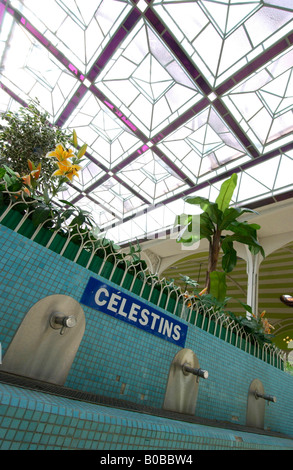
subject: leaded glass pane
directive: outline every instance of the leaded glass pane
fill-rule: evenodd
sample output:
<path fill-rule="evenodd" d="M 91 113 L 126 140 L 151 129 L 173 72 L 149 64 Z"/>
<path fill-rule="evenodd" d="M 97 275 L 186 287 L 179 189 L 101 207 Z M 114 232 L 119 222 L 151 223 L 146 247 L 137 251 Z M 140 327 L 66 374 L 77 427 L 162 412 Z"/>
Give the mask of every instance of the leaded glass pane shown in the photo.
<path fill-rule="evenodd" d="M 122 0 L 118 2 L 114 0 L 100 0 L 96 3 L 91 0 L 48 0 L 44 1 L 34 0 L 12 0 L 12 5 L 20 11 L 40 32 L 43 35 L 78 68 L 84 73 L 88 72 L 90 67 L 97 56 L 101 51 L 106 42 L 115 32 L 131 8 L 130 2 L 126 0 Z"/>
<path fill-rule="evenodd" d="M 149 204 L 154 204 L 165 199 L 163 198 L 174 194 L 178 191 L 188 187 L 184 184 L 184 181 L 175 174 L 171 174 L 170 172 L 159 158 L 150 150 L 123 169 L 121 172 L 120 176 L 122 180 L 129 184 L 147 200 Z"/>
<path fill-rule="evenodd" d="M 201 98 L 198 88 L 192 82 L 188 76 L 152 30 L 142 19 L 127 39 L 121 46 L 109 64 L 99 76 L 95 84 L 105 95 L 109 96 L 115 105 L 119 108 L 123 106 L 127 108 L 127 116 L 135 125 L 141 129 L 148 138 L 152 137 L 184 111 Z"/>
<path fill-rule="evenodd" d="M 76 108 L 67 122 L 67 128 L 76 130 L 78 137 L 83 143 L 87 143 L 88 147 L 88 151 L 97 163 L 103 165 L 108 169 L 112 168 L 142 145 L 142 143 L 115 114 L 111 113 L 108 107 L 100 101 L 92 94 L 89 91 L 84 97 Z"/>
<path fill-rule="evenodd" d="M 284 34 L 289 32 L 292 27 L 292 5 L 286 5 L 286 9 L 282 10 L 279 8 L 279 2 L 272 2 L 268 5 L 264 6 L 262 1 L 255 1 L 243 0 L 235 2 L 231 1 L 218 1 L 200 0 L 196 3 L 183 0 L 174 2 L 154 0 L 154 9 L 170 29 L 180 33 L 176 35 L 178 41 L 199 67 L 211 84 L 217 86 L 233 72 L 246 64 L 246 58 L 260 45 L 266 41 L 270 45 Z"/>
<path fill-rule="evenodd" d="M 71 131 L 76 130 L 80 144 L 88 145 L 80 173 L 60 196 L 64 199 L 91 211 L 99 226 L 113 234 L 116 241 L 139 237 L 173 224 L 176 203 L 181 203 L 184 196 L 194 194 L 214 199 L 227 172 L 237 172 L 239 184 L 234 203 L 239 204 L 278 195 L 289 196 L 293 186 L 292 177 L 293 41 L 292 36 L 293 6 L 290 0 L 197 0 L 159 0 L 134 2 L 130 0 L 47 0 L 13 0 L 0 3 L 0 111 L 16 111 L 31 100 L 39 100 L 41 108 L 48 112 L 52 123 Z M 148 219 L 145 214 L 150 209 L 152 216 Z"/>
<path fill-rule="evenodd" d="M 66 71 L 56 59 L 34 39 L 28 33 L 21 25 L 14 24 L 12 28 L 9 40 L 9 53 L 4 55 L 5 61 L 1 76 L 1 82 L 26 102 L 30 96 L 33 99 L 38 98 L 42 107 L 51 115 L 54 120 L 63 109 L 68 102 L 70 95 L 76 91 L 78 84 L 76 78 Z"/>
<path fill-rule="evenodd" d="M 192 119 L 161 142 L 159 146 L 176 164 L 179 168 L 183 170 L 190 178 L 196 182 L 204 175 L 214 171 L 227 163 L 237 159 L 245 154 L 245 150 L 234 135 L 220 118 L 211 106 L 196 117 Z"/>
<path fill-rule="evenodd" d="M 257 148 L 261 151 L 265 151 L 266 145 L 292 132 L 292 119 L 293 91 L 292 70 L 293 50 L 291 47 L 290 50 L 276 59 L 272 61 L 264 68 L 254 74 L 246 80 L 241 83 L 223 97 L 224 101 L 243 127 L 243 129 L 250 137 Z M 275 148 L 280 144 L 276 141 Z"/>
<path fill-rule="evenodd" d="M 91 191 L 91 197 L 97 202 L 104 206 L 108 211 L 113 213 L 116 218 L 120 219 L 132 213 L 138 209 L 142 204 L 142 200 L 138 197 L 133 195 L 129 189 L 117 181 L 113 177 L 108 179 L 108 180 Z"/>

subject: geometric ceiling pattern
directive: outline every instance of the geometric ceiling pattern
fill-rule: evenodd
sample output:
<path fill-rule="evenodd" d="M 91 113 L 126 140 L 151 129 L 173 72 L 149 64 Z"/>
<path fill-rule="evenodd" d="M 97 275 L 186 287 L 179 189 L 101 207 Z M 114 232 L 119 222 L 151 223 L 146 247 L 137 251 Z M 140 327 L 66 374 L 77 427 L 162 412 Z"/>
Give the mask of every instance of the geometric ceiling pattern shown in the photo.
<path fill-rule="evenodd" d="M 293 197 L 293 71 L 293 0 L 199 0 L 195 1 L 179 0 L 45 0 L 0 0 L 0 111 L 15 110 L 37 97 L 41 107 L 49 113 L 51 122 L 65 129 L 76 129 L 79 141 L 89 144 L 80 177 L 73 180 L 63 198 L 91 210 L 98 226 L 121 244 L 134 237 L 145 238 L 146 234 L 172 225 L 176 214 L 182 212 L 184 196 L 194 194 L 215 198 L 223 179 L 236 171 L 239 182 L 234 202 L 254 205 Z"/>

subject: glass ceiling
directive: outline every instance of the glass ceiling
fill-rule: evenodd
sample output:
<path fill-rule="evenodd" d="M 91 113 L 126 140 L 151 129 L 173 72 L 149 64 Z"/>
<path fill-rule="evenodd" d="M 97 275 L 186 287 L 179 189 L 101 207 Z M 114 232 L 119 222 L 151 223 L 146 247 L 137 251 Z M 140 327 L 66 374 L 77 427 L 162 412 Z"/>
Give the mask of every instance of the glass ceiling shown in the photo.
<path fill-rule="evenodd" d="M 37 97 L 42 108 L 50 114 L 52 123 L 67 129 L 76 129 L 79 141 L 89 144 L 81 177 L 74 180 L 62 197 L 80 206 L 91 210 L 99 227 L 111 238 L 121 244 L 136 237 L 142 239 L 173 225 L 175 215 L 185 211 L 183 197 L 194 193 L 214 199 L 223 179 L 236 171 L 239 176 L 238 190 L 234 202 L 254 206 L 284 199 L 293 196 L 293 71 L 293 0 L 165 0 L 0 0 L 0 55 L 1 59 L 0 82 L 0 111 L 15 110 Z"/>

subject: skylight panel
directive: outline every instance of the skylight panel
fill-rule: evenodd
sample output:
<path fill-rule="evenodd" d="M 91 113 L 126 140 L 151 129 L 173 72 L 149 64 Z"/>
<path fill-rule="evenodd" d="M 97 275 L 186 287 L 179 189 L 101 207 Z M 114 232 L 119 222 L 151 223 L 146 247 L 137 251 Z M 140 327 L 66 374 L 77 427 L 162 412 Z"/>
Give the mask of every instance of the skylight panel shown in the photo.
<path fill-rule="evenodd" d="M 48 112 L 51 121 L 69 131 L 76 130 L 79 143 L 88 145 L 80 177 L 74 180 L 62 197 L 93 213 L 99 225 L 106 229 L 112 226 L 114 236 L 125 240 L 138 235 L 143 238 L 147 232 L 174 221 L 169 201 L 179 202 L 187 194 L 215 195 L 227 172 L 236 171 L 239 175 L 239 197 L 251 202 L 263 197 L 274 197 L 292 189 L 290 181 L 292 156 L 293 64 L 292 30 L 293 8 L 291 0 L 173 0 L 134 1 L 130 0 L 45 0 L 13 0 L 0 3 L 0 34 L 0 110 L 18 110 L 19 106 L 37 98 L 42 108 Z M 135 214 L 152 208 L 153 204 L 162 204 L 162 211 L 153 212 L 153 221 L 148 223 L 145 214 L 136 219 Z M 270 168 L 275 174 L 265 177 Z M 247 196 L 250 183 L 252 197 Z"/>
<path fill-rule="evenodd" d="M 95 84 L 106 96 L 110 97 L 114 104 L 119 108 L 123 105 L 128 107 L 128 118 L 150 138 L 159 132 L 161 128 L 169 123 L 176 117 L 177 113 L 197 102 L 201 97 L 199 91 L 171 54 L 166 49 L 163 44 L 150 28 L 146 26 L 144 22 L 140 21 L 129 37 L 121 46 L 115 57 L 98 77 Z M 141 52 L 139 64 L 135 56 L 131 56 L 128 49 L 133 50 L 134 44 Z M 129 81 L 130 92 L 124 94 L 126 77 Z M 162 51 L 163 60 L 161 61 L 160 51 Z M 168 62 L 165 61 L 168 56 Z"/>
<path fill-rule="evenodd" d="M 245 149 L 213 109 L 209 107 L 197 116 L 188 121 L 185 125 L 180 128 L 161 141 L 158 145 L 161 150 L 194 181 L 196 182 L 199 177 L 206 173 L 210 173 L 218 168 L 223 164 L 237 159 L 246 153 Z M 249 155 L 246 160 L 250 160 Z"/>
<path fill-rule="evenodd" d="M 100 163 L 110 169 L 121 161 L 142 145 L 142 142 L 132 133 L 128 129 L 115 114 L 111 113 L 108 108 L 93 95 L 91 93 L 87 93 L 76 108 L 67 122 L 67 128 L 76 130 L 78 137 L 89 146 L 87 151 Z"/>
<path fill-rule="evenodd" d="M 119 219 L 126 217 L 136 211 L 141 207 L 142 203 L 141 199 L 135 196 L 125 187 L 118 182 L 114 178 L 110 178 L 104 183 L 91 191 L 91 196 L 99 203 L 103 206 L 108 208 L 106 209 L 111 212 Z"/>
<path fill-rule="evenodd" d="M 160 161 L 160 159 L 155 156 L 151 150 L 149 150 L 125 168 L 120 171 L 120 178 L 142 195 L 150 204 L 154 204 L 161 200 L 162 196 L 173 194 L 176 190 L 186 188 L 186 185 L 182 179 L 175 175 L 170 173 Z"/>
<path fill-rule="evenodd" d="M 292 132 L 293 87 L 292 66 L 293 48 L 291 47 L 288 51 L 270 62 L 266 66 L 253 74 L 237 86 L 224 95 L 223 99 L 230 110 L 235 116 L 242 127 L 249 135 L 255 145 L 263 152 L 264 152 L 269 144 L 278 139 L 287 135 Z"/>
<path fill-rule="evenodd" d="M 94 220 L 97 227 L 101 229 L 105 226 L 112 224 L 119 220 L 110 212 L 112 211 L 107 211 L 100 201 L 94 201 L 86 196 L 82 197 L 84 198 L 79 199 L 77 205 L 83 210 L 90 212 L 91 216 Z"/>
<path fill-rule="evenodd" d="M 218 1 L 200 0 L 196 3 L 183 0 L 172 3 L 154 0 L 154 8 L 157 13 L 172 31 L 176 27 L 180 33 L 175 35 L 182 48 L 190 55 L 194 63 L 205 75 L 210 84 L 218 86 L 230 76 L 246 64 L 248 59 L 252 59 L 254 50 L 261 46 L 262 50 L 266 47 L 273 44 L 281 37 L 292 30 L 292 5 L 287 4 L 283 11 L 279 1 L 271 1 L 265 5 L 259 0 L 241 0 L 236 2 L 228 1 Z"/>
<path fill-rule="evenodd" d="M 98 53 L 101 53 L 104 43 L 109 40 L 125 17 L 130 12 L 131 7 L 128 1 L 102 0 L 97 3 L 90 0 L 48 0 L 44 1 L 34 0 L 26 0 L 24 2 L 17 0 L 12 0 L 12 5 L 20 11 L 43 35 L 48 37 L 54 46 L 61 52 L 79 69 L 84 73 L 88 72 L 94 61 Z"/>

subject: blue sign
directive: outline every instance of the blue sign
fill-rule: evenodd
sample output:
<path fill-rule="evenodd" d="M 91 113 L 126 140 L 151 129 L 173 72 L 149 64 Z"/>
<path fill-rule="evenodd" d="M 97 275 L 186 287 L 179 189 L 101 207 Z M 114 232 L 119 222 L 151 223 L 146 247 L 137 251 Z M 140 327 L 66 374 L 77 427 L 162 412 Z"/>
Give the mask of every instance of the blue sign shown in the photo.
<path fill-rule="evenodd" d="M 174 316 L 174 318 L 165 314 L 159 310 L 145 303 L 141 300 L 103 282 L 92 277 L 91 276 L 85 289 L 80 302 L 85 305 L 99 311 L 126 322 L 156 336 L 173 343 L 184 348 L 187 332 L 187 325 L 181 322 Z"/>

